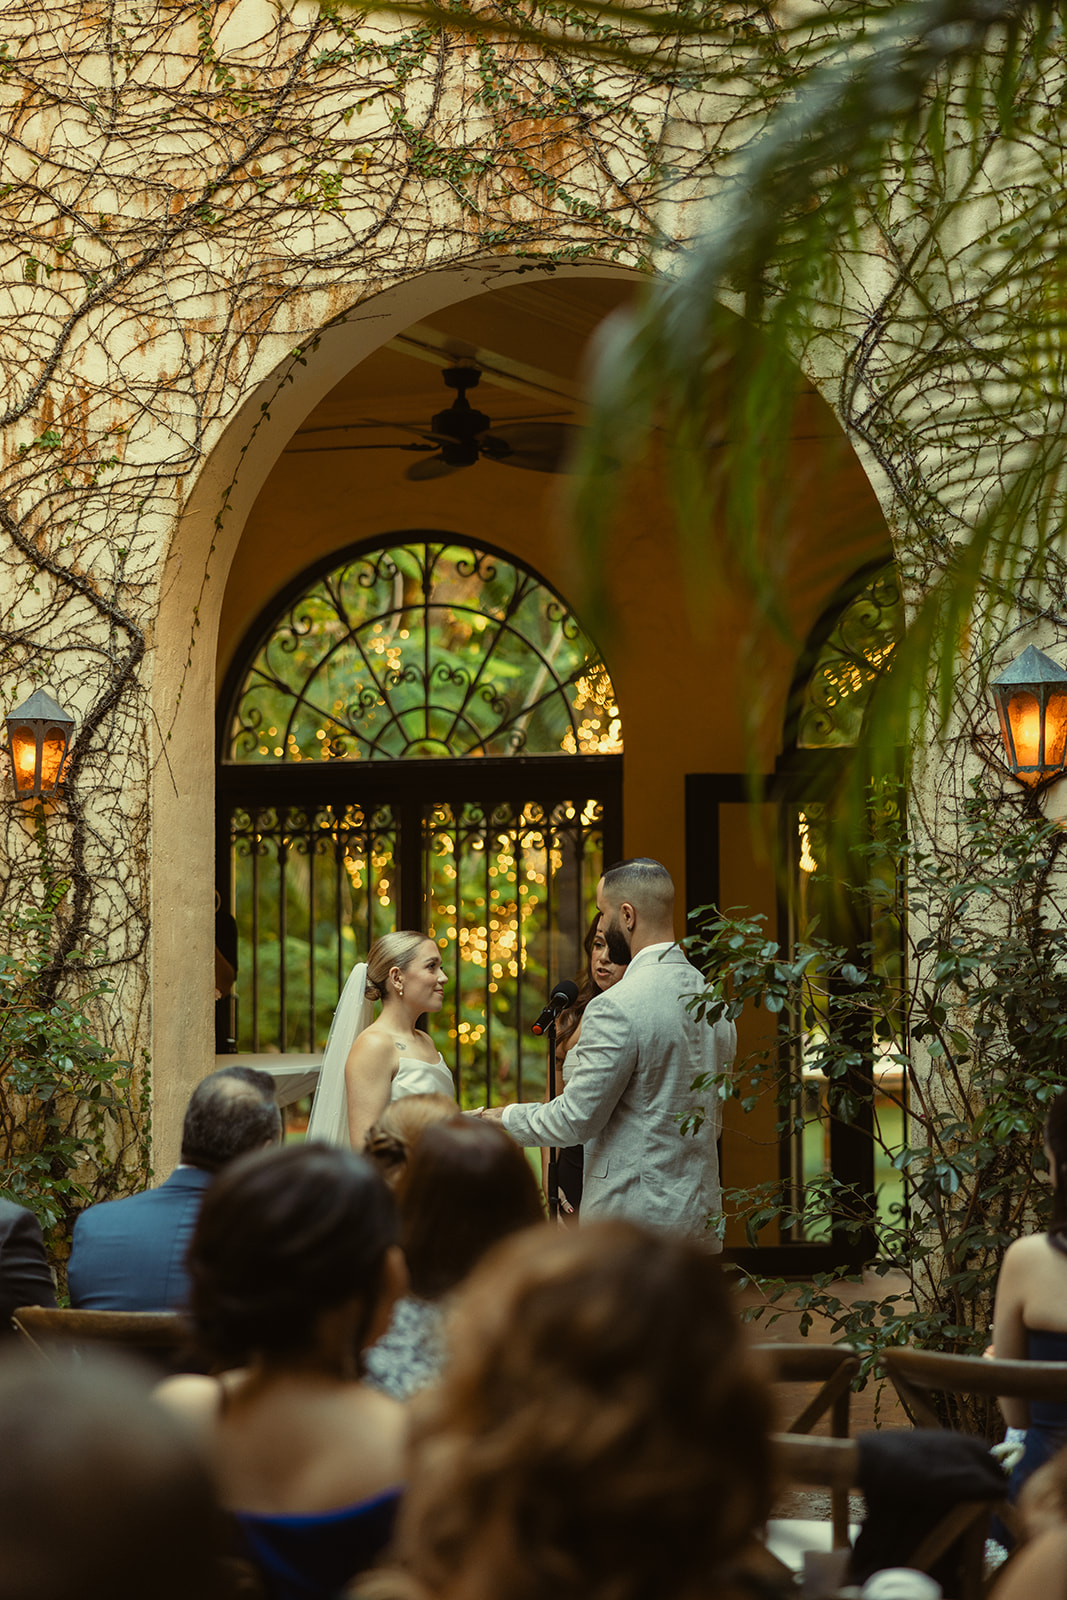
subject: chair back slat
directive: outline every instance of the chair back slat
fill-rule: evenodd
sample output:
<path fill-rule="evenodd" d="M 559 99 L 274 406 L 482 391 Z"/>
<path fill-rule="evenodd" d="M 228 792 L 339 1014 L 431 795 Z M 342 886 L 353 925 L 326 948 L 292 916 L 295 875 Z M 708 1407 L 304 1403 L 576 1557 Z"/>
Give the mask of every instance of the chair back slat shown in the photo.
<path fill-rule="evenodd" d="M 36 1306 L 18 1308 L 12 1315 L 12 1326 L 20 1337 L 46 1359 L 51 1359 L 47 1347 L 99 1344 L 144 1351 L 176 1352 L 189 1342 L 189 1326 L 185 1317 L 178 1313 L 164 1312 L 120 1312 L 59 1309 Z"/>
<path fill-rule="evenodd" d="M 762 1357 L 769 1365 L 771 1382 L 817 1384 L 821 1387 L 786 1427 L 788 1434 L 801 1436 L 809 1434 L 822 1417 L 829 1413 L 832 1434 L 838 1438 L 847 1438 L 850 1427 L 851 1383 L 860 1368 L 860 1357 L 851 1345 L 802 1344 L 766 1343 L 758 1347 Z M 831 1517 L 835 1549 L 848 1543 L 849 1509 L 847 1487 L 831 1486 Z"/>
<path fill-rule="evenodd" d="M 984 1357 L 950 1354 L 899 1347 L 884 1350 L 880 1358 L 881 1369 L 890 1379 L 905 1408 L 919 1426 L 937 1428 L 946 1426 L 926 1398 L 936 1391 L 1067 1404 L 1067 1362 L 989 1359 Z"/>
<path fill-rule="evenodd" d="M 833 1436 L 846 1437 L 848 1433 L 851 1385 L 860 1368 L 860 1356 L 850 1345 L 796 1345 L 785 1343 L 767 1343 L 757 1346 L 761 1356 L 770 1364 L 770 1380 L 776 1383 L 820 1383 L 821 1387 L 799 1414 L 787 1425 L 786 1432 L 808 1433 L 826 1412 L 830 1412 Z"/>
<path fill-rule="evenodd" d="M 774 1460 L 781 1477 L 789 1482 L 830 1489 L 849 1489 L 856 1486 L 858 1479 L 859 1452 L 856 1440 L 803 1436 L 788 1432 L 773 1434 L 771 1440 Z"/>

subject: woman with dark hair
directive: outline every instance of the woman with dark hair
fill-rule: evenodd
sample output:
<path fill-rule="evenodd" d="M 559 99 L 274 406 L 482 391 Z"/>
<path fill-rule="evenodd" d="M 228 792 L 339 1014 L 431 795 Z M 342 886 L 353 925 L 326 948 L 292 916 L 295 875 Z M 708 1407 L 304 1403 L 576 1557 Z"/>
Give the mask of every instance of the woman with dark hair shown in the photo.
<path fill-rule="evenodd" d="M 1067 1089 L 1052 1100 L 1045 1123 L 1045 1147 L 1052 1187 L 1052 1217 L 1048 1231 L 1017 1239 L 1007 1248 L 997 1284 L 994 1312 L 993 1356 L 998 1359 L 1067 1360 Z M 1012 1498 L 1030 1475 L 1067 1443 L 1067 1406 L 1027 1402 L 1005 1397 L 999 1403 L 1008 1427 L 1027 1429 L 1024 1454 L 1012 1473 L 1011 1490 Z"/>
<path fill-rule="evenodd" d="M 561 1091 L 568 1075 L 565 1062 L 579 1043 L 585 1009 L 595 996 L 614 986 L 625 974 L 627 964 L 611 961 L 606 941 L 600 930 L 600 912 L 594 916 L 584 941 L 587 968 L 578 976 L 579 992 L 575 1001 L 561 1013 L 556 1023 L 556 1055 L 558 1072 L 557 1093 Z M 583 1146 L 573 1146 L 560 1149 L 557 1162 L 560 1216 L 576 1220 L 580 1206 L 583 1182 Z M 547 1173 L 548 1151 L 542 1154 L 542 1181 L 546 1194 L 548 1185 Z M 550 1097 L 546 1081 L 546 1100 Z"/>
<path fill-rule="evenodd" d="M 397 1303 L 388 1333 L 366 1354 L 367 1379 L 402 1401 L 436 1381 L 443 1358 L 442 1328 L 446 1301 L 493 1245 L 511 1233 L 543 1222 L 544 1215 L 535 1175 L 521 1150 L 498 1125 L 458 1116 L 425 1129 L 416 1143 L 399 1194 L 402 1245 L 410 1281 L 410 1293 Z"/>
<path fill-rule="evenodd" d="M 406 1426 L 402 1407 L 360 1382 L 360 1354 L 385 1329 L 394 1300 L 405 1282 L 394 1203 L 381 1177 L 362 1157 L 339 1149 L 304 1145 L 256 1154 L 225 1168 L 207 1192 L 190 1248 L 191 1316 L 198 1345 L 216 1376 L 179 1376 L 160 1386 L 159 1397 L 198 1427 L 210 1450 L 221 1500 L 234 1514 L 272 1600 L 324 1600 L 375 1560 L 390 1538 L 401 1483 Z"/>
<path fill-rule="evenodd" d="M 733 1564 L 768 1514 L 771 1505 L 770 1400 L 734 1313 L 721 1269 L 694 1243 L 617 1220 L 564 1231 L 541 1228 L 507 1241 L 477 1270 L 459 1297 L 449 1325 L 450 1358 L 440 1387 L 422 1401 L 414 1417 L 410 1477 L 394 1549 L 404 1575 L 376 1574 L 366 1593 L 528 1600 L 692 1600 L 741 1592 Z"/>

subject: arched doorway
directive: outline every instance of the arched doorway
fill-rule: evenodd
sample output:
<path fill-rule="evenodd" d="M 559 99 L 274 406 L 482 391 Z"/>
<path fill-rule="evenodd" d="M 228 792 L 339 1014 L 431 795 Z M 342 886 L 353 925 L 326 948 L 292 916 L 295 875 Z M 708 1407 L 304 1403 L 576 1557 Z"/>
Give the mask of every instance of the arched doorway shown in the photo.
<path fill-rule="evenodd" d="M 763 797 L 755 827 L 751 773 L 689 773 L 686 778 L 687 897 L 690 909 L 710 905 L 762 915 L 767 932 L 783 950 L 792 950 L 814 931 L 843 949 L 859 969 L 876 960 L 889 977 L 902 960 L 900 923 L 893 908 L 878 914 L 854 891 L 858 883 L 827 872 L 828 842 L 839 822 L 840 778 L 860 732 L 875 684 L 890 667 L 905 624 L 895 565 L 886 553 L 858 569 L 839 589 L 811 630 L 799 658 L 786 706 L 782 745 L 773 770 L 756 780 Z M 793 1019 L 783 1032 L 774 1014 L 746 1009 L 739 1021 L 739 1055 L 777 1060 L 779 1094 L 764 1079 L 741 1115 L 733 1102 L 726 1109 L 722 1165 L 725 1188 L 755 1193 L 759 1186 L 797 1220 L 789 1224 L 764 1221 L 756 1244 L 733 1219 L 726 1236 L 730 1256 L 748 1270 L 790 1276 L 857 1268 L 873 1256 L 879 1211 L 899 1201 L 899 1177 L 890 1160 L 904 1142 L 906 1108 L 891 1041 L 875 1040 L 870 1027 L 853 1039 L 856 1067 L 847 1084 L 828 1086 L 810 1065 L 803 1036 L 795 1049 L 783 1047 L 782 1038 L 816 1034 L 827 1018 Z M 858 852 L 852 870 L 893 879 L 894 867 Z M 755 830 L 778 841 L 758 865 L 750 843 Z M 834 1114 L 834 1093 L 846 1092 L 851 1102 L 847 1119 Z M 885 806 L 899 805 L 897 790 L 882 797 Z M 827 1204 L 827 1192 L 836 1193 L 841 1210 Z M 736 866 L 749 852 L 744 873 Z"/>
<path fill-rule="evenodd" d="M 321 1050 L 346 972 L 378 936 L 398 926 L 425 927 L 440 943 L 452 983 L 437 1035 L 461 1093 L 480 1101 L 537 1093 L 542 1052 L 525 1041 L 549 983 L 576 970 L 603 863 L 621 853 L 621 724 L 610 678 L 595 646 L 556 591 L 513 557 L 439 531 L 416 530 L 351 548 L 309 569 L 270 604 L 237 653 L 220 700 L 217 833 L 219 893 L 238 923 L 238 994 L 219 1016 L 228 1048 L 257 1053 Z"/>
<path fill-rule="evenodd" d="M 853 854 L 847 883 L 835 877 L 831 835 L 837 824 L 833 797 L 842 765 L 860 738 L 874 688 L 891 666 L 906 623 L 895 562 L 862 569 L 840 592 L 813 631 L 799 667 L 787 722 L 782 771 L 788 775 L 782 815 L 788 886 L 784 910 L 791 949 L 816 934 L 845 950 L 858 969 L 874 968 L 900 994 L 903 959 L 903 906 L 887 893 L 898 877 L 898 862 L 867 852 Z M 789 1233 L 792 1244 L 826 1247 L 847 1262 L 871 1253 L 870 1244 L 842 1230 L 834 1215 L 833 1194 L 847 1195 L 859 1215 L 868 1210 L 872 1238 L 902 1200 L 901 1174 L 892 1159 L 906 1144 L 906 1080 L 898 1058 L 899 1039 L 872 1037 L 870 1025 L 855 1038 L 858 1067 L 849 1082 L 834 1086 L 808 1064 L 819 1036 L 831 1026 L 826 1012 L 817 1006 L 814 1014 L 793 1019 L 802 1041 L 789 1064 L 800 1114 L 787 1137 L 792 1206 L 799 1220 Z M 890 777 L 869 793 L 866 827 L 872 839 L 886 832 L 886 824 L 900 816 L 900 779 Z M 856 891 L 875 878 L 888 888 L 875 898 Z M 844 1095 L 852 1102 L 848 1116 L 838 1115 L 835 1098 Z"/>
<path fill-rule="evenodd" d="M 255 394 L 199 480 L 175 546 L 161 605 L 153 697 L 168 742 L 153 783 L 153 891 L 158 934 L 153 943 L 154 1118 L 163 1146 L 175 1148 L 186 1096 L 211 1048 L 208 995 L 192 998 L 183 971 L 210 972 L 212 891 L 215 881 L 213 776 L 220 768 L 214 729 L 220 692 L 262 640 L 262 626 L 300 575 L 338 562 L 342 546 L 380 547 L 392 529 L 446 529 L 457 542 L 488 541 L 579 606 L 587 605 L 578 540 L 555 474 L 514 470 L 492 459 L 432 480 L 409 478 L 411 424 L 425 428 L 446 398 L 439 369 L 457 360 L 477 362 L 483 373 L 477 399 L 496 429 L 524 425 L 537 416 L 582 423 L 580 363 L 591 332 L 632 289 L 632 275 L 584 262 L 555 270 L 493 266 L 477 274 L 429 274 L 376 297 L 324 332 L 316 350 L 274 391 Z M 665 862 L 678 884 L 697 883 L 687 905 L 701 904 L 701 866 L 714 848 L 713 818 L 687 806 L 686 775 L 730 777 L 744 771 L 746 689 L 738 670 L 751 620 L 743 595 L 693 569 L 670 529 L 660 458 L 652 455 L 621 503 L 610 542 L 597 557 L 606 588 L 599 627 L 625 720 L 625 836 L 619 854 L 653 854 Z M 886 547 L 886 526 L 869 481 L 823 400 L 809 387 L 787 448 L 795 459 L 799 497 L 790 532 L 790 604 L 797 635 L 803 638 L 845 575 Z M 724 904 L 762 903 L 765 872 L 752 853 L 743 805 L 723 811 Z M 760 658 L 761 692 L 769 706 L 784 706 L 796 658 L 780 639 L 768 637 Z M 759 758 L 770 770 L 778 744 L 780 711 Z M 189 653 L 189 615 L 195 611 L 200 646 Z M 202 554 L 212 540 L 218 547 L 205 583 Z M 203 643 L 215 643 L 214 674 Z M 239 455 L 237 484 L 227 478 Z M 270 425 L 259 422 L 269 400 Z"/>

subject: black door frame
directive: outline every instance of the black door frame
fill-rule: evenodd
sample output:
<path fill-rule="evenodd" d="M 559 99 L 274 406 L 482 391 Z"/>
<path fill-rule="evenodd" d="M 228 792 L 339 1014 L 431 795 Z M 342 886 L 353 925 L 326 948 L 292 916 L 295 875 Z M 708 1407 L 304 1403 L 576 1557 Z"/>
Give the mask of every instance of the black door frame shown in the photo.
<path fill-rule="evenodd" d="M 760 776 L 738 773 L 692 773 L 685 777 L 686 879 L 687 912 L 706 904 L 720 905 L 720 808 L 725 804 L 747 804 L 755 798 L 778 805 L 783 844 L 789 806 L 813 801 L 832 784 L 848 751 L 794 752 L 781 759 L 775 774 Z M 851 1272 L 858 1271 L 878 1253 L 874 1226 L 857 1237 L 835 1228 L 829 1242 L 727 1247 L 724 1258 L 746 1271 L 771 1276 L 808 1277 L 817 1272 Z M 830 1125 L 830 1161 L 833 1174 L 861 1194 L 874 1196 L 873 1101 L 873 1057 L 868 1049 L 863 1055 L 861 1088 L 866 1089 L 864 1113 L 858 1123 L 846 1124 L 832 1118 Z M 782 948 L 789 941 L 789 907 L 780 885 L 776 897 L 774 937 Z M 779 1142 L 779 1178 L 786 1184 L 791 1176 L 790 1153 L 787 1137 Z M 783 1050 L 779 1069 L 786 1074 L 792 1067 Z M 861 930 L 853 929 L 852 941 L 859 944 Z"/>
<path fill-rule="evenodd" d="M 475 802 L 484 805 L 537 801 L 550 804 L 578 799 L 599 801 L 603 808 L 604 860 L 618 859 L 622 850 L 622 755 L 434 759 L 390 762 L 258 763 L 223 763 L 218 767 L 216 798 L 216 881 L 224 906 L 229 905 L 230 872 L 229 817 L 234 809 L 261 809 L 266 806 L 323 808 L 359 805 L 366 810 L 388 803 L 397 818 L 401 852 L 398 927 L 421 928 L 424 918 L 421 860 L 422 820 L 427 805 Z"/>

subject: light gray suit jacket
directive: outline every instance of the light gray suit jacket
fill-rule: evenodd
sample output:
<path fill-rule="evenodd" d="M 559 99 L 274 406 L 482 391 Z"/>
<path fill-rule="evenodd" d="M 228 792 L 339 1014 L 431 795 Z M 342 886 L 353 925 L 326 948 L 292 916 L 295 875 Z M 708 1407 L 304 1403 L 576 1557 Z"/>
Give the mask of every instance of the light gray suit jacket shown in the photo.
<path fill-rule="evenodd" d="M 689 1235 L 716 1251 L 721 1247 L 705 1224 L 721 1207 L 717 1152 L 721 1104 L 713 1088 L 694 1093 L 691 1083 L 700 1074 L 725 1072 L 737 1051 L 734 1023 L 707 1024 L 685 1008 L 688 996 L 707 991 L 706 981 L 678 946 L 648 948 L 633 959 L 619 983 L 591 1000 L 584 1013 L 579 1044 L 568 1060 L 568 1079 L 562 1095 L 548 1104 L 519 1104 L 505 1109 L 504 1128 L 522 1146 L 586 1146 L 581 1217 L 622 1216 Z M 701 1104 L 708 1113 L 698 1133 L 681 1134 L 678 1120 Z"/>

